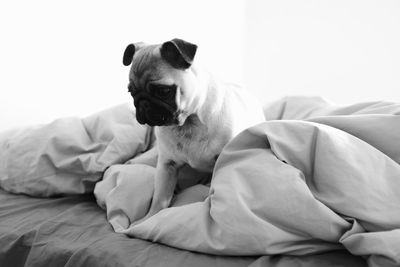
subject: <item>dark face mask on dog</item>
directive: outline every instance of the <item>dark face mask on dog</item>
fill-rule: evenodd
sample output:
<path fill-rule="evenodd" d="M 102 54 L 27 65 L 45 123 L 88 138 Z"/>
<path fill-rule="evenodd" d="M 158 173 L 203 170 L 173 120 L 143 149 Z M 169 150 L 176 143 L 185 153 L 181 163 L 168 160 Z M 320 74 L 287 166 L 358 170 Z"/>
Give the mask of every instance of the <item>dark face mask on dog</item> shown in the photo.
<path fill-rule="evenodd" d="M 176 124 L 177 120 L 177 106 L 175 102 L 176 89 L 175 85 L 168 86 L 164 85 L 150 85 L 150 92 L 143 90 L 136 90 L 132 85 L 128 85 L 128 90 L 131 94 L 134 100 L 134 104 L 136 108 L 136 117 L 138 122 L 142 124 L 147 124 L 151 126 L 166 126 Z"/>

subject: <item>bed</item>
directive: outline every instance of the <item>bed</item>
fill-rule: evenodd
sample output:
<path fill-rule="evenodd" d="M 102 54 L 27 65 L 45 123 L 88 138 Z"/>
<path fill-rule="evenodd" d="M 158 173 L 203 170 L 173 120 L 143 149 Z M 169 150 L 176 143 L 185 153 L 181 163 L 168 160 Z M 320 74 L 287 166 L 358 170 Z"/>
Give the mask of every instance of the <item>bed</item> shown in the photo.
<path fill-rule="evenodd" d="M 184 251 L 163 245 L 139 239 L 130 238 L 125 235 L 115 233 L 107 221 L 103 210 L 98 207 L 93 196 L 89 194 L 85 195 L 51 198 L 34 198 L 27 196 L 13 194 L 0 190 L 0 266 L 8 266 L 12 267 L 21 266 L 110 266 L 247 266 L 256 259 L 249 257 L 220 257 Z"/>
<path fill-rule="evenodd" d="M 30 266 L 71 266 L 75 267 L 98 266 L 135 266 L 152 267 L 163 266 L 167 267 L 186 266 L 227 266 L 231 267 L 252 266 L 286 266 L 290 263 L 294 266 L 363 266 L 364 261 L 360 258 L 353 256 L 344 250 L 317 255 L 299 257 L 291 256 L 238 257 L 218 256 L 191 252 L 140 239 L 132 238 L 114 232 L 111 226 L 107 221 L 103 210 L 99 208 L 93 196 L 89 194 L 85 195 L 51 198 L 33 198 L 28 196 L 12 194 L 0 189 L 0 265 L 5 267 Z"/>
<path fill-rule="evenodd" d="M 0 133 L 0 266 L 306 266 L 396 266 L 400 264 L 400 218 L 399 214 L 400 152 L 400 104 L 384 102 L 372 102 L 340 107 L 328 103 L 320 98 L 289 97 L 265 106 L 266 122 L 243 132 L 226 147 L 218 160 L 211 183 L 203 174 L 193 173 L 182 180 L 172 207 L 137 225 L 130 224 L 144 214 L 149 204 L 156 157 L 154 136 L 151 128 L 134 123 L 132 107 L 120 105 L 84 118 L 63 118 L 49 124 L 32 126 Z"/>

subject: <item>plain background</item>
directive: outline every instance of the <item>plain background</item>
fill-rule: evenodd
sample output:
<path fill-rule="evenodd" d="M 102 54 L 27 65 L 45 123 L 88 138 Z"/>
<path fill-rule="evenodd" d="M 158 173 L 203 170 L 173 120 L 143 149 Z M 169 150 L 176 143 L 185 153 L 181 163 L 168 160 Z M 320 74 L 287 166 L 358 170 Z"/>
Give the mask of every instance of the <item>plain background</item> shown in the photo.
<path fill-rule="evenodd" d="M 339 104 L 348 104 L 363 101 L 381 100 L 400 101 L 400 0 L 338 0 L 301 1 L 293 0 L 204 0 L 200 1 L 180 0 L 112 1 L 89 0 L 85 1 L 15 0 L 0 2 L 0 130 L 31 124 L 46 123 L 59 117 L 72 116 L 84 116 L 123 102 L 132 102 L 126 90 L 129 68 L 122 66 L 122 54 L 127 44 L 140 41 L 159 43 L 177 37 L 200 45 L 196 59 L 222 79 L 244 85 L 265 103 L 287 95 L 319 95 Z"/>

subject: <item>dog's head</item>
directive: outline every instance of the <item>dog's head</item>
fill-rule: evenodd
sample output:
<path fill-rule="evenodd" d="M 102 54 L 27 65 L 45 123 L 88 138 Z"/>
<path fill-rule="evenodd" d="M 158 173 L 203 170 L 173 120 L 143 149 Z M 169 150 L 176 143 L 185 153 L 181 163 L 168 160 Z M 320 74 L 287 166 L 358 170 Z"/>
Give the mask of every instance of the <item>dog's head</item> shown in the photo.
<path fill-rule="evenodd" d="M 162 44 L 154 45 L 148 45 L 141 43 L 129 44 L 125 50 L 123 57 L 123 64 L 127 66 L 131 65 L 128 89 L 133 98 L 136 109 L 136 118 L 139 123 L 154 126 L 183 125 L 186 119 L 194 110 L 199 98 L 199 88 L 196 76 L 196 72 L 192 70 L 192 65 L 197 49 L 196 45 L 180 39 L 173 39 Z"/>

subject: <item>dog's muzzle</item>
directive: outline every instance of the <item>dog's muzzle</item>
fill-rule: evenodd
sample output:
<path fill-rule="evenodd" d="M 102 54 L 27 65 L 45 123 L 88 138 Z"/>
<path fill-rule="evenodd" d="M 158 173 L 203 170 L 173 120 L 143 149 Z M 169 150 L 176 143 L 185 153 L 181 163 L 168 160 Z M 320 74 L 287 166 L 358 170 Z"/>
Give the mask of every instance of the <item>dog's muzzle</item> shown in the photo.
<path fill-rule="evenodd" d="M 151 126 L 163 126 L 170 125 L 176 123 L 176 107 L 171 106 L 171 105 L 153 97 L 146 92 L 142 91 L 137 93 L 134 97 L 134 104 L 136 108 L 136 115 L 137 121 L 141 124 L 147 124 Z"/>

